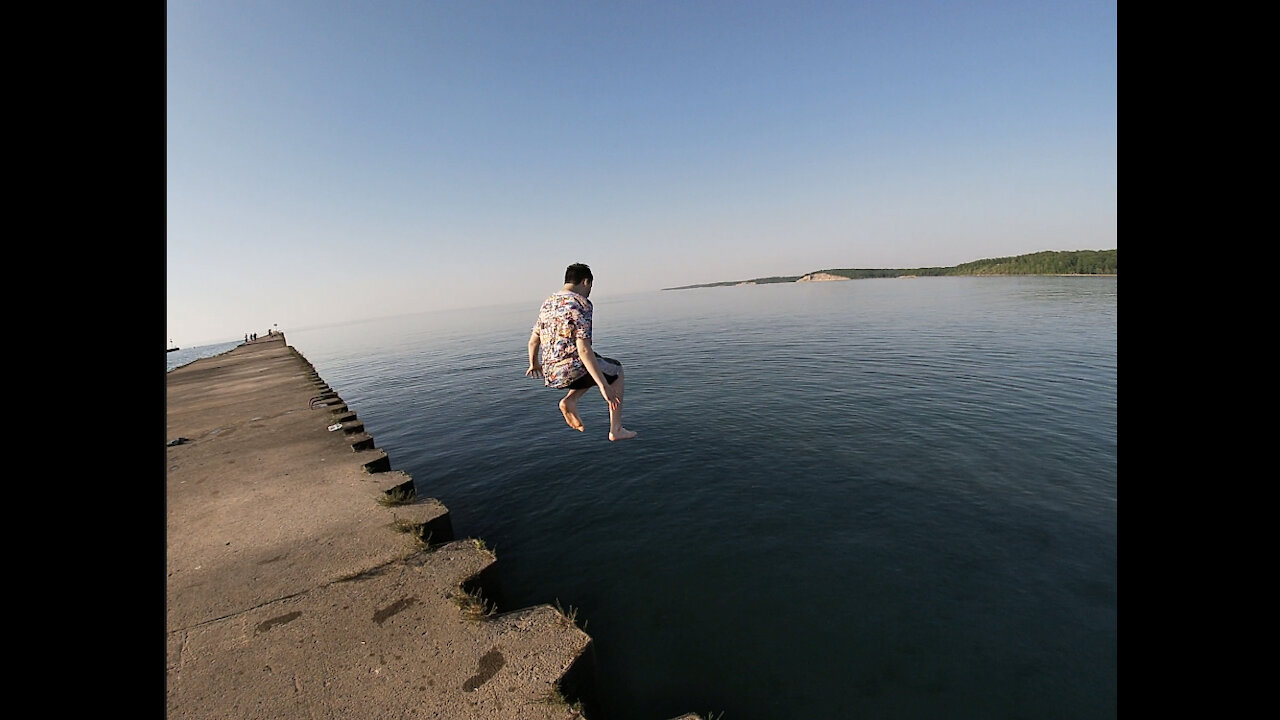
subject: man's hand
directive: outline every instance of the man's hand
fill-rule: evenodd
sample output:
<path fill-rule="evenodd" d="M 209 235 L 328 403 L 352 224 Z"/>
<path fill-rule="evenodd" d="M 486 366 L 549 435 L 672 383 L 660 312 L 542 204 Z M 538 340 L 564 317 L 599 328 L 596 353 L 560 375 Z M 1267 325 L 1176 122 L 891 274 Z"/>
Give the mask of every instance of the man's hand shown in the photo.
<path fill-rule="evenodd" d="M 611 411 L 617 410 L 620 405 L 620 400 L 615 389 L 607 383 L 599 384 L 600 392 L 608 404 Z"/>
<path fill-rule="evenodd" d="M 527 377 L 536 378 L 542 378 L 543 374 L 541 369 L 539 366 L 531 364 L 527 370 L 525 374 Z"/>

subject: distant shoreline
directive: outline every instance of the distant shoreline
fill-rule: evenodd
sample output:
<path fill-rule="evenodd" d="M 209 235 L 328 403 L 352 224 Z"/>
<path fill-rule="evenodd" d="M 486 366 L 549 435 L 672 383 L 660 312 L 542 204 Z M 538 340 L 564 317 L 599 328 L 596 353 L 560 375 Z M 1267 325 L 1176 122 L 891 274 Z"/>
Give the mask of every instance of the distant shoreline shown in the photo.
<path fill-rule="evenodd" d="M 857 279 L 885 279 L 931 277 L 1019 277 L 1040 276 L 1063 277 L 1117 277 L 1117 249 L 1102 250 L 1043 251 L 1011 257 L 989 258 L 947 267 L 887 268 L 836 268 L 814 271 L 797 276 L 780 276 L 760 277 L 747 280 L 725 281 L 664 288 L 662 290 L 678 290 L 711 287 L 834 281 Z M 1096 272 L 1070 272 L 1077 270 L 1093 270 Z"/>
<path fill-rule="evenodd" d="M 725 282 L 662 288 L 659 291 L 723 287 L 733 287 L 787 284 L 860 280 L 911 279 L 934 278 L 956 278 L 961 277 L 988 278 L 1065 277 L 1112 278 L 1119 278 L 1117 273 L 1012 273 L 1008 274 L 937 275 L 923 275 L 907 274 L 895 276 L 859 278 L 836 277 L 804 281 L 800 280 L 759 282 L 754 280 Z"/>

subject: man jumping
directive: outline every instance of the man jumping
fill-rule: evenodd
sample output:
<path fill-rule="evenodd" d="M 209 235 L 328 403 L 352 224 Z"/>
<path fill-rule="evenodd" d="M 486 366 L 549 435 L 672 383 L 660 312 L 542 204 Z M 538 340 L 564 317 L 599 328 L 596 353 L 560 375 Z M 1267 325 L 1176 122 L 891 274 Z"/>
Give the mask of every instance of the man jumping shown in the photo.
<path fill-rule="evenodd" d="M 585 429 L 577 410 L 578 399 L 593 387 L 597 387 L 608 404 L 610 417 L 609 440 L 614 441 L 634 438 L 638 433 L 625 429 L 621 423 L 624 382 L 622 364 L 616 360 L 596 354 L 592 349 L 592 303 L 588 300 L 593 284 L 593 276 L 587 264 L 575 263 L 566 268 L 563 288 L 550 296 L 543 302 L 528 342 L 529 366 L 525 376 L 544 379 L 544 386 L 568 390 L 566 396 L 559 401 L 559 407 L 567 424 L 578 432 Z"/>

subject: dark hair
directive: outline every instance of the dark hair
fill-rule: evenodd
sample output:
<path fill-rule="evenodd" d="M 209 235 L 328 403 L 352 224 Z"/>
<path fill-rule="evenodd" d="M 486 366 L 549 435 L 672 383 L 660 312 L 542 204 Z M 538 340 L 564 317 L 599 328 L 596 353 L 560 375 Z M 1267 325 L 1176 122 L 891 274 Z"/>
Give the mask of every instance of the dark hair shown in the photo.
<path fill-rule="evenodd" d="M 576 285 L 584 281 L 590 280 L 593 281 L 593 276 L 591 270 L 586 264 L 578 263 L 573 263 L 566 268 L 564 280 L 566 284 Z"/>

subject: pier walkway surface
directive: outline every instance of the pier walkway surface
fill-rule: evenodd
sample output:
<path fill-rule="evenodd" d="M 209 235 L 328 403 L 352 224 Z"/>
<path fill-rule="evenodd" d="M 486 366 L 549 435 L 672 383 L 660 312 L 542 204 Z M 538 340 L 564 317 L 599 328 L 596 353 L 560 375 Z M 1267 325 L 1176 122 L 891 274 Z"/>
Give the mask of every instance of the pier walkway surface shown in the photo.
<path fill-rule="evenodd" d="M 168 719 L 250 720 L 436 718 L 444 720 L 607 720 L 593 716 L 591 638 L 558 609 L 548 604 L 496 613 L 484 592 L 496 579 L 496 557 L 478 539 L 454 539 L 447 506 L 416 494 L 412 477 L 394 469 L 355 415 L 301 355 L 278 332 L 166 373 L 166 705 Z"/>

